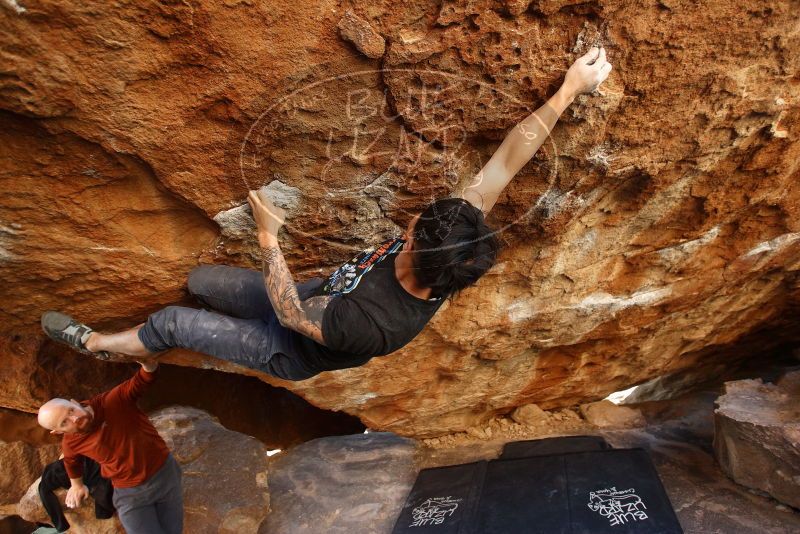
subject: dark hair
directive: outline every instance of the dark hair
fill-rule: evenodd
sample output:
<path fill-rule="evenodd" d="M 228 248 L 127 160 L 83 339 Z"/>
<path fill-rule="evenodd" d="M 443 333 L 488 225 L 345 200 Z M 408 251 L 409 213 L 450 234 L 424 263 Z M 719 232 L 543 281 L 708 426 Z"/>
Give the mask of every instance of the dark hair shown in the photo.
<path fill-rule="evenodd" d="M 412 254 L 416 278 L 421 285 L 431 288 L 433 297 L 448 297 L 473 284 L 494 265 L 500 244 L 492 229 L 485 224 L 483 212 L 462 198 L 448 198 L 435 201 L 424 210 L 414 226 Z"/>

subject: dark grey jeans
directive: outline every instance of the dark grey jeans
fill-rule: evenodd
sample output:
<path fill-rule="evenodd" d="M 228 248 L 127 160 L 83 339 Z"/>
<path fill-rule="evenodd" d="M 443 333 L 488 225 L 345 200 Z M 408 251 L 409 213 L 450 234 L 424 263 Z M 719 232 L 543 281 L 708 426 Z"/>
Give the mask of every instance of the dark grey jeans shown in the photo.
<path fill-rule="evenodd" d="M 118 513 L 119 518 L 127 534 L 183 534 L 183 512 L 182 473 L 177 461 L 170 454 L 162 467 L 150 479 L 139 485 L 131 488 L 114 488 L 113 503 Z"/>
<path fill-rule="evenodd" d="M 174 306 L 167 307 L 151 315 L 138 335 L 145 348 L 152 352 L 158 352 L 175 347 L 185 348 L 213 356 L 291 380 L 308 378 L 310 371 L 303 369 L 302 355 L 297 355 L 299 334 L 281 325 L 271 305 L 261 272 L 242 268 L 218 265 L 203 265 L 194 269 L 188 277 L 188 289 L 200 302 L 216 311 Z M 322 283 L 323 279 L 314 279 L 297 286 L 301 299 L 305 299 Z M 276 353 L 283 356 L 272 361 Z"/>

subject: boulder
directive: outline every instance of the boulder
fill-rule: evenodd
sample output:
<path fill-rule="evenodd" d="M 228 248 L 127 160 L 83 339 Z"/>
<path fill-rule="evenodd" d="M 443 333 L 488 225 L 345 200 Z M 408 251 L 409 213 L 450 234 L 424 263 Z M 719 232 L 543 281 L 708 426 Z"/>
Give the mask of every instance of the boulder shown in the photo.
<path fill-rule="evenodd" d="M 70 509 L 65 506 L 64 501 L 67 490 L 57 490 L 56 494 L 59 498 L 66 518 L 70 525 L 69 534 L 126 534 L 116 515 L 109 519 L 102 520 L 95 518 L 94 505 L 91 496 L 86 499 L 81 506 L 75 509 Z M 25 520 L 34 523 L 41 523 L 50 524 L 50 520 L 42 505 L 38 493 L 39 478 L 30 487 L 17 505 L 16 513 Z"/>
<path fill-rule="evenodd" d="M 269 512 L 270 502 L 267 477 L 267 448 L 254 438 L 225 429 L 217 420 L 201 410 L 183 407 L 169 407 L 151 414 L 152 422 L 171 450 L 183 471 L 184 507 L 184 528 L 186 532 L 216 534 L 236 534 L 244 532 L 254 532 Z"/>
<path fill-rule="evenodd" d="M 389 533 L 402 508 L 417 473 L 420 469 L 495 459 L 500 455 L 505 439 L 485 440 L 479 437 L 464 436 L 471 440 L 449 445 L 442 443 L 433 448 L 421 444 L 415 450 L 409 441 L 382 432 L 358 435 L 325 437 L 302 445 L 272 457 L 270 464 L 270 486 L 272 511 L 259 530 L 260 534 L 283 533 L 379 534 Z M 791 533 L 800 531 L 800 514 L 733 482 L 718 469 L 711 453 L 712 419 L 710 415 L 716 395 L 704 393 L 673 401 L 649 403 L 642 407 L 651 423 L 647 428 L 594 430 L 582 430 L 580 434 L 600 434 L 615 448 L 643 448 L 650 453 L 684 531 L 694 533 L 718 532 L 743 534 L 757 532 Z"/>
<path fill-rule="evenodd" d="M 714 417 L 715 422 L 714 445 L 715 456 L 722 470 L 738 483 L 768 493 L 776 499 L 796 508 L 800 508 L 800 370 L 789 374 L 776 384 L 764 383 L 761 379 L 730 382 L 725 384 L 725 394 L 718 399 Z"/>
<path fill-rule="evenodd" d="M 510 184 L 487 219 L 506 244 L 495 268 L 445 306 L 410 346 L 362 366 L 292 383 L 182 350 L 164 355 L 165 362 L 251 375 L 299 394 L 316 406 L 357 415 L 369 428 L 424 438 L 462 431 L 529 403 L 550 410 L 593 401 L 628 386 L 691 368 L 698 382 L 723 365 L 800 340 L 800 193 L 796 168 L 800 152 L 800 90 L 791 77 L 800 58 L 794 0 L 709 1 L 699 10 L 692 3 L 558 0 L 536 1 L 351 2 L 215 1 L 116 4 L 56 0 L 0 10 L 0 123 L 0 275 L 9 291 L 0 310 L 0 405 L 30 411 L 62 385 L 57 368 L 91 388 L 113 378 L 98 361 L 79 363 L 67 350 L 44 343 L 37 320 L 45 309 L 62 309 L 100 329 L 130 328 L 161 307 L 186 301 L 185 276 L 199 262 L 259 268 L 256 239 L 245 223 L 245 191 L 280 181 L 302 199 L 278 239 L 297 282 L 328 273 L 359 251 L 398 233 L 433 198 L 456 194 L 474 177 L 510 129 L 554 93 L 570 64 L 596 42 L 604 44 L 615 70 L 597 93 L 576 98 L 538 154 Z M 354 48 L 338 38 L 338 26 L 352 12 Z M 380 36 L 387 44 L 380 61 L 363 57 L 380 53 Z M 739 345 L 750 334 L 757 353 Z"/>
<path fill-rule="evenodd" d="M 599 428 L 628 428 L 641 427 L 646 425 L 646 421 L 643 415 L 639 409 L 626 406 L 619 406 L 608 400 L 602 400 L 602 401 L 581 405 L 580 410 L 582 415 L 589 423 Z"/>
<path fill-rule="evenodd" d="M 371 534 L 391 531 L 400 509 L 415 479 L 416 473 L 414 464 L 415 442 L 389 433 L 369 433 L 357 435 L 322 438 L 305 443 L 273 457 L 270 463 L 270 491 L 272 511 L 258 530 L 259 534 L 303 534 L 332 533 Z"/>
<path fill-rule="evenodd" d="M 59 445 L 36 446 L 20 441 L 8 442 L 0 441 L 0 505 L 16 503 L 25 495 L 26 491 L 33 481 L 40 477 L 45 466 L 59 457 L 60 449 Z"/>

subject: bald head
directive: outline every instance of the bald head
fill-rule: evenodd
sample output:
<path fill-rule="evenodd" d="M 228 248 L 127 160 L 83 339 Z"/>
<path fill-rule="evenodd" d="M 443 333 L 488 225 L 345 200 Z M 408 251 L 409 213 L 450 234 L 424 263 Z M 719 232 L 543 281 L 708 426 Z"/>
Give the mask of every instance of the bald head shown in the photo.
<path fill-rule="evenodd" d="M 41 406 L 38 411 L 38 423 L 47 430 L 54 430 L 58 425 L 57 417 L 64 408 L 68 409 L 71 405 L 70 401 L 60 398 L 55 398 L 48 401 Z"/>
<path fill-rule="evenodd" d="M 60 398 L 54 398 L 42 405 L 39 409 L 37 418 L 40 425 L 54 433 L 71 433 L 80 432 L 86 430 L 91 422 L 92 418 L 92 414 L 74 400 L 68 400 Z"/>

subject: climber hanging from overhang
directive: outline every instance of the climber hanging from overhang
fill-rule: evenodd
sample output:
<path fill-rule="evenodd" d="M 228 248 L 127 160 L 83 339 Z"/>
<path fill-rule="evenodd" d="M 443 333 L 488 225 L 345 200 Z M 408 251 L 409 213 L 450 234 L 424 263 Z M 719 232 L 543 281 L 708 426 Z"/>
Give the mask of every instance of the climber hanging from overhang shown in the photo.
<path fill-rule="evenodd" d="M 374 357 L 392 353 L 413 340 L 446 299 L 473 284 L 493 265 L 500 245 L 494 231 L 483 222 L 505 187 L 532 157 L 547 138 L 562 112 L 581 94 L 595 90 L 612 71 L 603 48 L 593 47 L 570 67 L 560 88 L 546 103 L 512 129 L 490 159 L 458 197 L 437 200 L 409 222 L 404 234 L 358 254 L 325 279 L 316 279 L 296 286 L 278 243 L 278 234 L 286 215 L 261 191 L 250 191 L 248 198 L 255 219 L 263 258 L 263 272 L 227 266 L 205 265 L 194 269 L 188 278 L 188 289 L 200 302 L 216 311 L 173 306 L 157 311 L 144 323 L 121 333 L 101 334 L 57 311 L 43 314 L 42 327 L 50 337 L 101 359 L 149 359 L 174 346 L 190 349 L 289 380 L 304 380 L 324 371 L 357 367 Z"/>

